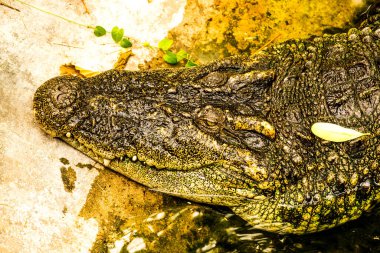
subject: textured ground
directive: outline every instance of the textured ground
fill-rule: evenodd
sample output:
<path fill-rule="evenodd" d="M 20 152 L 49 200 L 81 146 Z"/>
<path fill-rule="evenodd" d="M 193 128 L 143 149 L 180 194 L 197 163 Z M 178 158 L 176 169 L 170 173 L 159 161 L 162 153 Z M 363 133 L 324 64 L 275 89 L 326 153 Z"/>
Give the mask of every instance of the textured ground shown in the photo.
<path fill-rule="evenodd" d="M 82 168 L 78 163 L 95 165 L 93 161 L 57 140 L 52 139 L 41 131 L 33 120 L 32 107 L 33 94 L 37 87 L 48 78 L 58 75 L 60 64 L 73 63 L 89 69 L 100 70 L 109 69 L 117 59 L 119 47 L 114 45 L 111 38 L 95 38 L 92 31 L 45 14 L 13 1 L 6 2 L 21 11 L 17 11 L 0 5 L 0 98 L 0 217 L 0 252 L 85 252 L 91 249 L 101 228 L 99 215 L 91 215 L 91 211 L 86 212 L 89 205 L 96 205 L 91 201 L 94 194 L 98 197 L 110 195 L 110 201 L 104 201 L 99 205 L 107 209 L 104 213 L 115 216 L 113 207 L 119 203 L 111 196 L 120 196 L 119 201 L 131 199 L 123 204 L 122 208 L 131 203 L 133 207 L 126 209 L 133 214 L 143 209 L 155 211 L 162 201 L 159 194 L 151 193 L 131 182 L 124 183 L 125 179 L 96 168 Z M 85 24 L 100 24 L 109 29 L 116 25 L 128 28 L 128 35 L 139 41 L 148 41 L 153 45 L 166 36 L 168 30 L 180 22 L 186 1 L 155 1 L 149 4 L 145 0 L 138 4 L 134 1 L 87 1 L 90 14 L 86 14 L 81 0 L 59 1 L 29 1 L 28 2 L 42 8 Z M 136 56 L 130 62 L 129 68 L 136 69 L 137 64 L 149 59 L 150 49 L 134 49 Z M 112 189 L 112 185 L 123 185 Z"/>

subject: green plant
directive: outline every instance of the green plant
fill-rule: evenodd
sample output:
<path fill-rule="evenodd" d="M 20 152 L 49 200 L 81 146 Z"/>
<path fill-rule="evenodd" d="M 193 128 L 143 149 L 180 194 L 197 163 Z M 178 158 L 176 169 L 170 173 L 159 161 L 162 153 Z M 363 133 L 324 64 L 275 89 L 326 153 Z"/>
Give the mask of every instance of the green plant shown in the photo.
<path fill-rule="evenodd" d="M 127 48 L 132 47 L 132 43 L 128 37 L 124 36 L 124 29 L 117 26 L 114 26 L 110 32 L 108 32 L 105 28 L 101 26 L 97 26 L 82 24 L 78 22 L 56 14 L 27 3 L 21 0 L 14 0 L 39 11 L 59 18 L 64 20 L 67 22 L 93 30 L 94 35 L 98 37 L 105 36 L 107 33 L 110 33 L 113 40 L 119 45 L 123 48 Z M 163 57 L 164 61 L 170 64 L 174 65 L 186 59 L 185 67 L 189 67 L 198 66 L 195 62 L 191 60 L 190 55 L 185 51 L 181 49 L 176 53 L 171 50 L 170 49 L 174 41 L 167 38 L 165 38 L 159 42 L 158 47 L 161 50 L 165 53 Z M 149 43 L 142 44 L 146 47 L 153 48 Z"/>
<path fill-rule="evenodd" d="M 125 37 L 124 34 L 124 29 L 117 26 L 114 26 L 111 31 L 111 36 L 115 43 L 119 44 L 120 46 L 124 48 L 128 48 L 132 46 L 132 44 L 129 38 Z M 93 31 L 95 36 L 100 37 L 106 35 L 107 33 L 106 29 L 101 26 L 96 26 Z"/>
<path fill-rule="evenodd" d="M 183 60 L 187 60 L 186 61 L 185 67 L 190 67 L 197 66 L 197 64 L 190 59 L 190 55 L 185 51 L 181 49 L 176 53 L 170 50 L 170 49 L 173 44 L 173 40 L 167 38 L 163 38 L 158 44 L 158 48 L 160 49 L 165 53 L 163 57 L 164 61 L 170 64 L 174 65 L 178 63 Z"/>

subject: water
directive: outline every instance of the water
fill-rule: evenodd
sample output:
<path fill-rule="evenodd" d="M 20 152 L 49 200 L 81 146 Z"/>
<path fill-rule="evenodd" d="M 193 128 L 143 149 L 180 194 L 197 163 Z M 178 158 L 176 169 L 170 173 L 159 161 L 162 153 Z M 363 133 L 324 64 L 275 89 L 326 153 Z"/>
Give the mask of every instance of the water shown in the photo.
<path fill-rule="evenodd" d="M 141 222 L 136 223 L 131 220 L 120 226 L 120 236 L 117 243 L 118 247 L 113 244 L 108 245 L 111 252 L 192 252 L 196 253 L 207 252 L 332 252 L 380 252 L 380 227 L 379 214 L 375 211 L 370 215 L 336 228 L 323 232 L 300 236 L 292 235 L 280 235 L 253 229 L 244 221 L 226 210 L 218 209 L 190 204 L 185 204 L 184 206 L 153 214 Z"/>

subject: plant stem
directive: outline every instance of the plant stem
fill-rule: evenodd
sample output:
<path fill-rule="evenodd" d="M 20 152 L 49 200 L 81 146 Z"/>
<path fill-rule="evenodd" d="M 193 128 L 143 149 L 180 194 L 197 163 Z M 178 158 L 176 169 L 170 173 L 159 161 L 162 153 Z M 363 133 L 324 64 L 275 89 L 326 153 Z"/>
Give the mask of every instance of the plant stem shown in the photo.
<path fill-rule="evenodd" d="M 27 6 L 31 7 L 32 8 L 47 14 L 50 15 L 54 16 L 66 21 L 67 22 L 83 27 L 91 29 L 95 29 L 95 26 L 82 24 L 75 21 L 59 15 L 48 11 L 35 6 L 25 2 L 21 0 L 15 0 L 15 1 Z"/>
<path fill-rule="evenodd" d="M 0 1 L 0 5 L 4 6 L 13 10 L 20 12 L 20 10 L 18 10 L 18 9 L 11 6 L 2 2 L 3 1 Z"/>

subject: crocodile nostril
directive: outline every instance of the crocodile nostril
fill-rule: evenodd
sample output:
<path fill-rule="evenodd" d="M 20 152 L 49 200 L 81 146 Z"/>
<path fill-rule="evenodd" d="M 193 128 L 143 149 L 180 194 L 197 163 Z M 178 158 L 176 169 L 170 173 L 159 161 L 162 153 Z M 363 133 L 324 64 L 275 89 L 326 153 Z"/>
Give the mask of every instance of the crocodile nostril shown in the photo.
<path fill-rule="evenodd" d="M 77 93 L 74 87 L 68 83 L 66 84 L 60 84 L 51 92 L 52 100 L 56 108 L 62 109 L 67 107 L 73 104 L 75 101 L 77 97 Z"/>

